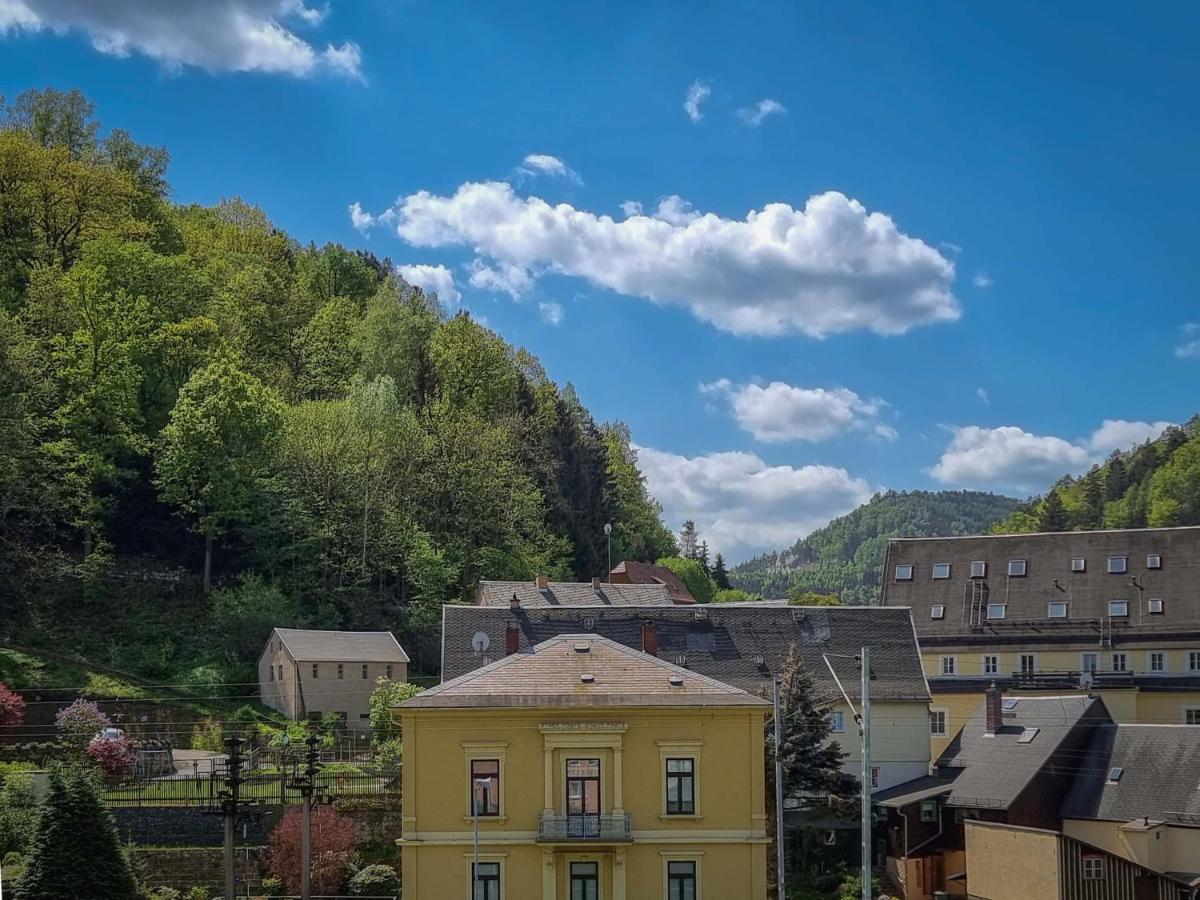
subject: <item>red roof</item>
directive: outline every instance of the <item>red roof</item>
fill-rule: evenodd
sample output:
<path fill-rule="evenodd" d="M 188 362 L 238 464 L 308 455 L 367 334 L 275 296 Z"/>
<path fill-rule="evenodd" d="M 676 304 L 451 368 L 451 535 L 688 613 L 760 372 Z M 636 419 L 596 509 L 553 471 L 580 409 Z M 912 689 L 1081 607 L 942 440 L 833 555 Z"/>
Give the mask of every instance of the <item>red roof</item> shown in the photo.
<path fill-rule="evenodd" d="M 611 575 L 624 575 L 628 584 L 662 584 L 666 586 L 675 604 L 692 604 L 696 602 L 684 583 L 675 573 L 666 567 L 644 562 L 625 560 L 613 568 Z"/>

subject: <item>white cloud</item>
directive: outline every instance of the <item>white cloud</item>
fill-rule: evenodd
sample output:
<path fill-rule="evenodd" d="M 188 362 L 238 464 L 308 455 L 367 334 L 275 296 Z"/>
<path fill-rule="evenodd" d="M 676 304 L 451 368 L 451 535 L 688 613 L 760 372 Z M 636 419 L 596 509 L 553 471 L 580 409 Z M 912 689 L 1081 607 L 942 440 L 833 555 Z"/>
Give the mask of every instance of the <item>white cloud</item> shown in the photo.
<path fill-rule="evenodd" d="M 694 123 L 699 122 L 703 117 L 700 107 L 707 100 L 711 93 L 711 88 L 701 80 L 696 80 L 688 87 L 683 107 L 689 119 Z"/>
<path fill-rule="evenodd" d="M 982 387 L 976 388 L 976 394 L 985 405 L 990 405 L 990 397 L 988 391 Z"/>
<path fill-rule="evenodd" d="M 96 51 L 124 58 L 136 53 L 155 59 L 172 69 L 191 66 L 214 72 L 260 72 L 304 76 L 327 71 L 362 80 L 360 48 L 349 42 L 319 49 L 289 28 L 289 22 L 308 27 L 321 23 L 324 11 L 306 6 L 302 0 L 224 0 L 218 3 L 198 3 L 191 0 L 102 0 L 0 0 L 0 33 L 51 31 L 58 35 L 77 30 L 87 35 Z"/>
<path fill-rule="evenodd" d="M 480 259 L 474 259 L 469 267 L 470 275 L 469 282 L 473 287 L 498 293 L 508 293 L 513 299 L 517 299 L 527 293 L 533 282 L 531 275 L 521 267 L 501 262 L 490 266 Z"/>
<path fill-rule="evenodd" d="M 348 206 L 352 224 L 354 228 L 364 233 L 374 227 L 377 221 L 375 216 L 364 210 L 359 202 L 356 201 Z"/>
<path fill-rule="evenodd" d="M 938 245 L 939 248 L 955 255 L 961 254 L 963 248 L 959 245 L 955 243 L 946 241 L 941 241 Z"/>
<path fill-rule="evenodd" d="M 559 304 L 555 302 L 541 302 L 538 305 L 540 315 L 543 321 L 551 325 L 557 325 L 562 322 L 564 315 L 563 307 Z"/>
<path fill-rule="evenodd" d="M 985 272 L 979 269 L 972 278 L 972 283 L 976 288 L 985 289 L 993 285 L 993 279 Z"/>
<path fill-rule="evenodd" d="M 1180 359 L 1200 359 L 1200 323 L 1187 323 L 1180 327 L 1181 343 L 1176 346 L 1174 352 L 1175 356 Z"/>
<path fill-rule="evenodd" d="M 547 272 L 583 278 L 595 286 L 659 303 L 684 305 L 697 317 L 735 334 L 775 336 L 800 333 L 815 337 L 857 330 L 897 335 L 917 326 L 960 318 L 961 310 L 951 289 L 955 265 L 926 243 L 901 232 L 886 214 L 867 211 L 861 204 L 835 191 L 814 196 L 800 209 L 774 202 L 740 220 L 695 211 L 678 197 L 664 198 L 654 216 L 634 215 L 621 221 L 561 203 L 552 205 L 537 197 L 520 197 L 507 182 L 464 183 L 449 197 L 423 191 L 400 198 L 395 208 L 398 236 L 416 247 L 468 246 L 485 259 L 535 273 Z"/>
<path fill-rule="evenodd" d="M 621 203 L 619 207 L 627 218 L 630 217 L 643 215 L 643 208 L 641 203 L 636 201 L 628 200 Z"/>
<path fill-rule="evenodd" d="M 460 292 L 456 288 L 451 270 L 442 265 L 414 264 L 396 266 L 397 273 L 408 283 L 419 288 L 427 294 L 435 294 L 443 305 L 449 307 L 455 306 L 461 298 Z"/>
<path fill-rule="evenodd" d="M 865 399 L 849 389 L 802 388 L 776 381 L 764 387 L 757 384 L 735 386 L 726 378 L 716 382 L 700 385 L 700 392 L 725 399 L 739 426 L 758 440 L 773 443 L 801 440 L 812 442 L 824 441 L 848 430 L 864 430 L 888 440 L 897 438 L 896 429 L 877 420 L 884 402 L 877 399 Z"/>
<path fill-rule="evenodd" d="M 765 98 L 753 105 L 738 110 L 737 114 L 745 124 L 751 127 L 757 127 L 771 115 L 787 115 L 787 110 L 782 103 L 774 99 Z"/>
<path fill-rule="evenodd" d="M 557 177 L 565 178 L 578 184 L 582 183 L 581 177 L 561 159 L 552 155 L 544 154 L 529 154 L 525 158 L 519 171 L 527 175 L 542 174 Z"/>
<path fill-rule="evenodd" d="M 979 426 L 951 427 L 952 441 L 929 472 L 937 481 L 961 486 L 1010 488 L 1031 493 L 1045 489 L 1064 475 L 1081 473 L 1115 449 L 1126 449 L 1159 434 L 1172 423 L 1165 422 L 1148 423 L 1106 419 L 1089 437 L 1072 442 L 1056 436 L 1031 434 L 1016 426 L 986 427 Z"/>
<path fill-rule="evenodd" d="M 873 492 L 866 482 L 837 467 L 810 465 L 797 468 L 788 465 L 770 466 L 755 454 L 746 452 L 724 452 L 690 457 L 640 446 L 638 453 L 639 466 L 645 475 L 650 493 L 662 504 L 666 520 L 674 527 L 691 518 L 714 550 L 718 549 L 732 562 L 759 552 L 787 545 L 868 500 Z"/>

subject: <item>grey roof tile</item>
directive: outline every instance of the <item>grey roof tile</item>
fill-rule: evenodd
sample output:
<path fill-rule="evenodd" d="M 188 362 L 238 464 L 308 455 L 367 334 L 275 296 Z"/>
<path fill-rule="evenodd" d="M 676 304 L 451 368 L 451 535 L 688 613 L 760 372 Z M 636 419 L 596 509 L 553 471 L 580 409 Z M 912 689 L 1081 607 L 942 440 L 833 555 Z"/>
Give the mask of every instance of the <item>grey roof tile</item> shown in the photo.
<path fill-rule="evenodd" d="M 409 658 L 391 632 L 357 632 L 312 630 L 278 628 L 274 630 L 294 659 L 299 661 L 320 660 L 360 662 L 408 662 Z"/>
<path fill-rule="evenodd" d="M 521 606 L 529 608 L 554 607 L 670 605 L 673 601 L 668 586 L 660 583 L 646 584 L 622 584 L 601 582 L 597 586 L 590 582 L 550 582 L 548 587 L 543 589 L 530 582 L 496 581 L 481 581 L 478 590 L 479 606 L 508 608 L 514 595 L 519 599 Z"/>

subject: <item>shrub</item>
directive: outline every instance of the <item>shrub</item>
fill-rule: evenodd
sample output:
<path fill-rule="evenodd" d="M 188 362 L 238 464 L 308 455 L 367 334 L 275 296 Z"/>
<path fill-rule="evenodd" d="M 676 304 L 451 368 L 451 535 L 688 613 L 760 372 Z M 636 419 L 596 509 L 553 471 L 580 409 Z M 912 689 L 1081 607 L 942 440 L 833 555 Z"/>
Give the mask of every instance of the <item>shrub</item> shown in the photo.
<path fill-rule="evenodd" d="M 268 876 L 262 879 L 261 884 L 262 891 L 269 895 L 273 895 L 281 893 L 284 888 L 284 883 L 280 878 L 272 876 Z"/>
<path fill-rule="evenodd" d="M 131 773 L 134 764 L 135 754 L 132 743 L 127 736 L 123 735 L 114 739 L 95 739 L 88 745 L 87 754 L 94 762 L 99 770 L 106 778 L 116 779 Z"/>
<path fill-rule="evenodd" d="M 0 681 L 0 727 L 15 728 L 21 725 L 23 721 L 26 705 L 21 695 L 9 688 L 4 682 Z"/>
<path fill-rule="evenodd" d="M 340 814 L 331 806 L 318 806 L 312 812 L 311 826 L 312 886 L 313 893 L 331 895 L 339 892 L 347 870 L 353 860 L 357 828 L 353 820 Z M 300 886 L 300 832 L 303 811 L 297 806 L 290 806 L 268 839 L 269 849 L 268 865 L 272 874 L 281 879 L 290 892 L 298 893 Z"/>
<path fill-rule="evenodd" d="M 141 696 L 141 690 L 127 683 L 105 674 L 98 674 L 94 673 L 89 676 L 83 692 L 90 697 L 112 700 L 133 699 Z"/>
<path fill-rule="evenodd" d="M 222 725 L 213 718 L 205 718 L 194 726 L 190 743 L 191 749 L 216 752 L 220 752 L 224 750 Z"/>
<path fill-rule="evenodd" d="M 94 702 L 81 698 L 56 714 L 55 720 L 61 742 L 70 752 L 82 755 L 99 732 L 113 725 L 110 719 Z"/>
<path fill-rule="evenodd" d="M 394 682 L 382 676 L 376 680 L 376 686 L 369 700 L 369 721 L 373 737 L 373 742 L 378 745 L 396 736 L 397 730 L 391 720 L 391 708 L 417 695 L 422 690 L 419 686 L 406 682 Z"/>
<path fill-rule="evenodd" d="M 744 602 L 759 601 L 763 600 L 762 595 L 749 592 L 739 589 L 730 588 L 717 591 L 714 596 L 712 602 L 716 603 L 737 602 Z"/>
<path fill-rule="evenodd" d="M 37 823 L 37 805 L 31 776 L 23 772 L 12 772 L 0 787 L 0 855 L 14 852 L 25 853 L 31 846 Z"/>
<path fill-rule="evenodd" d="M 711 602 L 715 591 L 715 586 L 697 560 L 688 558 L 676 557 L 667 557 L 657 560 L 657 565 L 666 567 L 680 578 L 698 603 L 706 603 Z"/>
<path fill-rule="evenodd" d="M 361 869 L 349 880 L 349 890 L 352 895 L 361 896 L 379 896 L 400 893 L 400 884 L 397 874 L 391 866 L 380 864 L 372 864 Z"/>
<path fill-rule="evenodd" d="M 818 593 L 811 591 L 805 591 L 791 590 L 788 597 L 789 605 L 814 606 L 834 606 L 841 605 L 841 598 L 835 595 Z"/>

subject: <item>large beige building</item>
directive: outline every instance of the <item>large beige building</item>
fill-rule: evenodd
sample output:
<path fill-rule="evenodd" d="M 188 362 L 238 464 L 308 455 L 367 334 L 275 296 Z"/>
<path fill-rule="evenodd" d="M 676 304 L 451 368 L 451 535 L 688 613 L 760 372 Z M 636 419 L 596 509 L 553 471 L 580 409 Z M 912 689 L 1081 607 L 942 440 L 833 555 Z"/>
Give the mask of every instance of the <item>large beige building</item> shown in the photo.
<path fill-rule="evenodd" d="M 1200 580 L 1200 527 L 1167 528 L 892 540 L 886 558 L 882 603 L 911 607 L 932 694 L 931 733 L 935 758 L 979 705 L 984 689 L 993 681 L 1007 691 L 1059 694 L 1092 686 L 1117 722 L 1200 724 L 1200 602 L 1195 593 Z"/>
<path fill-rule="evenodd" d="M 405 900 L 440 900 L 465 896 L 494 900 L 766 900 L 766 859 L 770 849 L 764 805 L 764 725 L 771 704 L 736 688 L 591 633 L 559 635 L 428 690 L 393 711 L 403 728 L 405 759 L 402 851 Z M 478 817 L 478 863 L 472 834 Z"/>
<path fill-rule="evenodd" d="M 390 632 L 347 632 L 275 628 L 258 661 L 259 691 L 263 704 L 296 720 L 318 720 L 327 713 L 337 714 L 349 727 L 358 730 L 368 728 L 369 699 L 379 677 L 406 682 L 409 658 Z"/>

